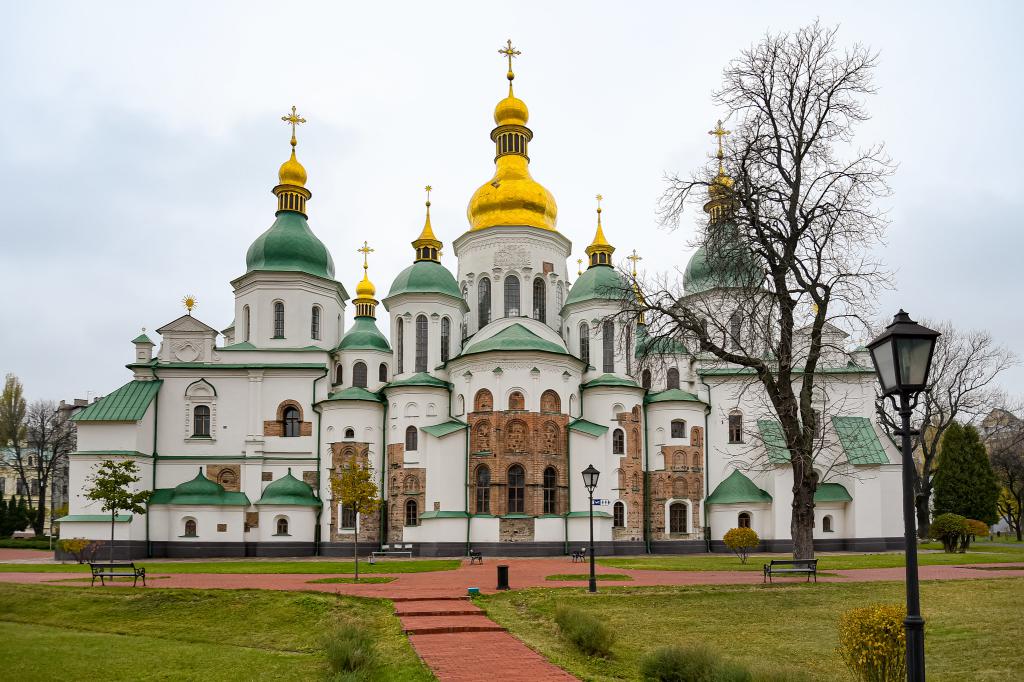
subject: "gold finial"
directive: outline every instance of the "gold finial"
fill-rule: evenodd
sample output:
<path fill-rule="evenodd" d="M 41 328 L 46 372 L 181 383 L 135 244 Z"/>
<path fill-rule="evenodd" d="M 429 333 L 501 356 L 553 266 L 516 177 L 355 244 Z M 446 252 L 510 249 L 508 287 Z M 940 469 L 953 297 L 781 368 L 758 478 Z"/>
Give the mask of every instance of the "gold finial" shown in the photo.
<path fill-rule="evenodd" d="M 632 277 L 636 278 L 637 274 L 637 262 L 643 259 L 643 257 L 638 255 L 635 249 L 633 249 L 632 254 L 626 257 L 626 258 L 632 262 L 631 273 Z"/>
<path fill-rule="evenodd" d="M 601 204 L 602 199 L 603 201 L 603 196 L 602 194 L 598 194 L 596 195 L 597 205 L 597 212 L 599 216 L 602 211 Z"/>
<path fill-rule="evenodd" d="M 508 38 L 506 47 L 500 48 L 499 53 L 507 57 L 508 63 L 507 79 L 509 80 L 511 90 L 511 84 L 514 79 L 514 73 L 512 67 L 512 59 L 520 55 L 521 51 L 517 50 L 512 44 L 512 41 Z"/>
<path fill-rule="evenodd" d="M 296 106 L 291 106 L 291 113 L 281 117 L 283 121 L 290 125 L 292 129 L 292 133 L 290 143 L 293 148 L 297 145 L 296 134 L 296 125 L 305 124 L 306 120 L 297 114 Z"/>
<path fill-rule="evenodd" d="M 597 223 L 595 236 L 592 242 L 585 250 L 590 262 L 588 267 L 592 267 L 598 265 L 612 265 L 611 256 L 615 249 L 610 244 L 607 240 L 603 231 L 601 215 L 602 211 L 601 203 L 603 199 L 603 194 L 596 194 L 597 206 Z"/>
<path fill-rule="evenodd" d="M 426 204 L 428 220 L 429 218 L 429 209 L 431 205 L 430 196 L 432 189 L 432 185 L 427 185 L 424 188 L 427 196 L 425 206 Z"/>
<path fill-rule="evenodd" d="M 582 276 L 582 264 L 585 260 L 581 258 L 578 258 L 576 262 L 577 262 L 578 266 L 578 276 Z"/>
<path fill-rule="evenodd" d="M 364 257 L 364 262 L 363 267 L 365 272 L 368 268 L 368 254 L 375 251 L 375 249 L 368 247 L 368 242 L 364 241 L 363 247 L 357 249 L 357 252 L 362 253 Z"/>
<path fill-rule="evenodd" d="M 709 135 L 714 135 L 717 139 L 717 152 L 716 157 L 719 161 L 720 168 L 719 169 L 720 174 L 724 173 L 723 158 L 724 160 L 723 143 L 724 136 L 731 134 L 731 131 L 726 130 L 723 128 L 722 121 L 718 120 L 714 129 L 708 132 Z"/>
<path fill-rule="evenodd" d="M 194 295 L 190 294 L 183 297 L 182 302 L 187 311 L 187 314 L 191 315 L 193 308 L 198 306 L 198 302 Z"/>

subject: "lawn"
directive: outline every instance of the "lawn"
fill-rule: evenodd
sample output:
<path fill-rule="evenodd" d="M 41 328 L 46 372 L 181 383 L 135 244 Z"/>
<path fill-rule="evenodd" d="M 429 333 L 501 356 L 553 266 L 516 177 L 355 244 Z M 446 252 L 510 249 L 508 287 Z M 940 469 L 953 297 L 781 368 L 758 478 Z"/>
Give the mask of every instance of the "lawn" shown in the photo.
<path fill-rule="evenodd" d="M 627 587 L 603 586 L 597 595 L 589 595 L 581 588 L 534 589 L 475 598 L 489 616 L 556 664 L 588 681 L 639 680 L 639 658 L 648 650 L 667 644 L 705 642 L 725 657 L 763 672 L 789 673 L 793 679 L 852 681 L 836 652 L 838 614 L 847 609 L 877 602 L 903 603 L 903 583 L 809 584 L 769 586 Z M 937 682 L 970 679 L 974 682 L 1017 679 L 1024 666 L 1024 620 L 1024 579 L 926 582 L 922 586 L 929 679 Z M 552 617 L 557 604 L 567 603 L 592 613 L 618 633 L 611 659 L 587 659 L 560 638 Z"/>
<path fill-rule="evenodd" d="M 731 554 L 723 553 L 705 554 L 608 558 L 598 558 L 597 563 L 603 566 L 621 569 L 673 570 L 680 571 L 741 570 L 761 572 L 763 564 L 773 558 L 791 558 L 791 555 L 753 553 L 746 564 L 741 564 L 738 558 Z M 948 554 L 941 551 L 941 545 L 933 544 L 922 545 L 918 562 L 923 565 L 950 565 L 988 563 L 1024 562 L 1024 546 L 1017 547 L 992 545 L 982 541 L 974 544 L 966 554 Z M 866 554 L 817 553 L 819 571 L 868 568 L 891 568 L 904 566 L 904 555 L 898 552 Z"/>
<path fill-rule="evenodd" d="M 322 633 L 337 623 L 352 622 L 373 631 L 383 665 L 374 680 L 433 680 L 405 638 L 389 601 L 322 594 L 265 591 L 128 589 L 98 590 L 0 584 L 0 652 L 4 678 L 23 682 L 63 679 L 142 680 L 314 680 L 328 677 L 321 644 Z"/>
<path fill-rule="evenodd" d="M 239 574 L 341 574 L 354 573 L 354 561 L 217 561 L 175 562 L 138 560 L 135 564 L 146 568 L 147 574 L 154 573 L 182 574 L 187 573 Z M 459 567 L 461 560 L 455 559 L 439 560 L 382 561 L 372 564 L 360 561 L 360 571 L 369 574 L 399 574 L 453 570 Z M 20 564 L 0 564 L 0 572 L 23 572 L 36 573 L 89 571 L 88 564 Z"/>

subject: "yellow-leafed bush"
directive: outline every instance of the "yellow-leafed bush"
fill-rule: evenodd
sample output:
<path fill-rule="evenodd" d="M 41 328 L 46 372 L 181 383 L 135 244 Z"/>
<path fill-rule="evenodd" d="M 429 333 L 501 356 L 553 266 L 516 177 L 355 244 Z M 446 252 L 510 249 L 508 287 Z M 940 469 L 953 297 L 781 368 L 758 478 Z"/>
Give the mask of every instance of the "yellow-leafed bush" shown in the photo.
<path fill-rule="evenodd" d="M 745 565 L 749 551 L 757 547 L 759 543 L 759 538 L 757 534 L 753 529 L 747 527 L 745 528 L 735 528 L 731 529 L 724 534 L 723 539 L 724 543 L 740 558 L 741 562 Z"/>
<path fill-rule="evenodd" d="M 839 625 L 839 654 L 850 669 L 862 682 L 899 682 L 906 677 L 906 668 L 904 619 L 907 613 L 904 606 L 879 604 L 867 607 L 853 609 L 841 615 Z"/>

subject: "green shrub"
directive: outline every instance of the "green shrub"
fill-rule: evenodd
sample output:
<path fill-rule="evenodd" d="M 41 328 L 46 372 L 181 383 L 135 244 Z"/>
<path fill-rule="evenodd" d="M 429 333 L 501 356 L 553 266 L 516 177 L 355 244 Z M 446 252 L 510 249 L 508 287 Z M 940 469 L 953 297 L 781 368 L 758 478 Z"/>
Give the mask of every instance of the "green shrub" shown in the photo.
<path fill-rule="evenodd" d="M 683 646 L 673 645 L 659 648 L 649 652 L 641 659 L 640 669 L 642 679 L 653 682 L 751 682 L 753 678 L 750 672 L 739 665 L 722 661 L 711 649 L 704 645 Z"/>
<path fill-rule="evenodd" d="M 950 553 L 958 551 L 963 537 L 968 531 L 967 519 L 960 515 L 946 512 L 935 517 L 930 528 L 930 536 L 941 541 L 945 552 Z"/>
<path fill-rule="evenodd" d="M 900 682 L 906 675 L 905 639 L 904 622 L 906 611 L 902 605 L 880 605 L 851 609 L 840 616 L 839 627 L 839 642 L 838 653 L 853 673 L 863 682 Z"/>
<path fill-rule="evenodd" d="M 741 564 L 745 564 L 750 550 L 756 548 L 759 543 L 759 537 L 753 529 L 749 528 L 734 528 L 727 531 L 723 537 L 724 543 L 740 558 Z"/>
<path fill-rule="evenodd" d="M 558 606 L 555 613 L 555 621 L 564 637 L 580 651 L 585 654 L 606 657 L 610 655 L 615 638 L 613 631 L 596 617 L 579 609 L 565 606 Z"/>
<path fill-rule="evenodd" d="M 373 638 L 366 630 L 351 624 L 344 624 L 336 627 L 327 634 L 324 639 L 325 654 L 331 670 L 339 680 L 355 680 L 360 679 L 360 674 L 371 669 L 376 657 Z"/>

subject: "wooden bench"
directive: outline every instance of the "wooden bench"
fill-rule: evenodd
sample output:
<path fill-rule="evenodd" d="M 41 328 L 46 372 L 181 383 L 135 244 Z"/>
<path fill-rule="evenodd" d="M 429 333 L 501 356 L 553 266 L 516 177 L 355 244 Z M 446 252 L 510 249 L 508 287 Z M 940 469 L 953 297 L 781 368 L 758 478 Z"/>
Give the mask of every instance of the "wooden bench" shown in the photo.
<path fill-rule="evenodd" d="M 478 563 L 482 565 L 483 560 L 482 553 L 479 551 L 470 549 L 468 553 L 470 560 L 470 564 Z"/>
<path fill-rule="evenodd" d="M 143 581 L 143 585 L 146 586 L 145 573 L 145 567 L 136 567 L 133 562 L 124 562 L 120 563 L 90 563 L 90 567 L 92 575 L 91 587 L 98 577 L 101 581 L 101 586 L 105 586 L 105 579 L 119 577 L 133 577 L 133 587 L 137 585 L 137 580 L 141 577 Z"/>
<path fill-rule="evenodd" d="M 808 583 L 813 574 L 816 583 L 816 573 L 817 559 L 809 560 L 771 560 L 770 564 L 764 564 L 763 568 L 764 582 L 771 582 L 773 576 L 799 574 L 806 574 Z"/>
<path fill-rule="evenodd" d="M 580 562 L 585 562 L 587 558 L 588 549 L 584 547 L 576 551 L 571 552 L 571 558 L 573 563 Z"/>

